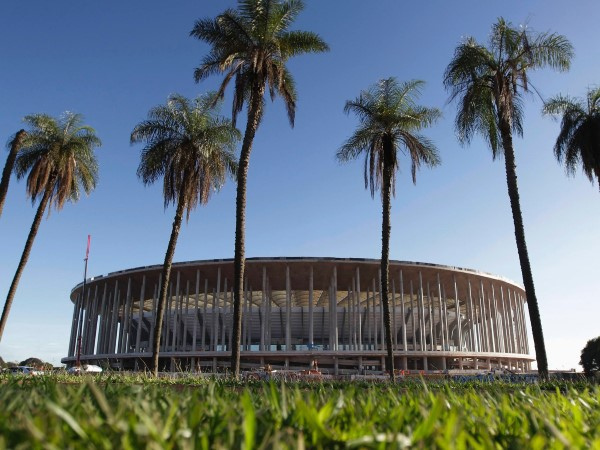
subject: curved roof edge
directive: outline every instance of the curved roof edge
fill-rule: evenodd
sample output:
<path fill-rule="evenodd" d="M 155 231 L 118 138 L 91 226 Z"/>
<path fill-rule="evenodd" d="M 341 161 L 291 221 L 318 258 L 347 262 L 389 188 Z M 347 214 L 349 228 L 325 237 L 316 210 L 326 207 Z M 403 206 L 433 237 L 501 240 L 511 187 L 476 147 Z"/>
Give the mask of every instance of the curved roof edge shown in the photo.
<path fill-rule="evenodd" d="M 390 264 L 398 264 L 419 267 L 435 268 L 483 276 L 512 284 L 524 290 L 524 286 L 508 278 L 491 273 L 483 271 L 455 266 L 431 263 L 396 260 L 389 260 Z M 370 258 L 352 258 L 330 257 L 252 257 L 245 260 L 249 262 L 275 262 L 279 261 L 326 262 L 345 262 L 350 263 L 354 262 L 373 263 L 379 263 L 380 259 Z M 162 268 L 162 264 L 154 264 L 156 265 L 141 266 L 110 272 L 105 275 L 101 275 L 88 278 L 85 282 L 97 281 L 100 279 L 123 274 L 134 273 L 145 270 L 157 270 Z M 216 259 L 196 260 L 177 262 L 173 263 L 172 268 L 181 267 L 198 264 L 223 263 L 233 263 L 233 258 Z M 71 289 L 71 294 L 84 284 L 81 282 Z"/>

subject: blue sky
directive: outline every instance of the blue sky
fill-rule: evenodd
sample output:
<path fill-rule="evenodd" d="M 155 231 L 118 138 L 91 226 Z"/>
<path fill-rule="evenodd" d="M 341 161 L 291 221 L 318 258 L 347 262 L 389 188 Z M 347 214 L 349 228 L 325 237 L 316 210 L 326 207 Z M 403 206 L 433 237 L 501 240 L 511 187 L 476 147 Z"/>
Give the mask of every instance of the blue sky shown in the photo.
<path fill-rule="evenodd" d="M 404 159 L 392 207 L 391 258 L 454 265 L 487 271 L 521 282 L 502 159 L 493 163 L 490 152 L 478 138 L 468 147 L 459 146 L 453 128 L 455 105 L 449 104 L 442 83 L 443 72 L 460 40 L 469 34 L 484 43 L 497 16 L 539 31 L 553 30 L 569 37 L 576 51 L 570 72 L 538 71 L 530 79 L 544 98 L 561 93 L 580 96 L 600 81 L 600 49 L 588 33 L 597 27 L 600 5 L 596 0 L 567 1 L 432 1 L 423 3 L 308 0 L 294 28 L 318 32 L 332 49 L 328 54 L 300 56 L 289 62 L 299 93 L 295 129 L 290 128 L 281 102 L 268 103 L 265 117 L 256 137 L 250 166 L 247 213 L 247 256 L 295 256 L 376 257 L 380 255 L 380 201 L 364 190 L 361 162 L 339 165 L 333 155 L 357 124 L 355 118 L 344 115 L 343 104 L 382 77 L 426 80 L 421 103 L 442 108 L 443 118 L 426 133 L 437 145 L 443 161 L 440 167 L 418 173 L 415 187 Z M 98 153 L 101 180 L 92 195 L 49 215 L 42 224 L 20 284 L 0 348 L 4 360 L 21 360 L 33 355 L 57 363 L 66 354 L 72 311 L 68 293 L 81 280 L 87 234 L 92 234 L 89 276 L 163 262 L 174 209 L 163 210 L 161 186 L 144 187 L 136 177 L 140 148 L 129 146 L 129 135 L 134 125 L 145 118 L 148 110 L 176 92 L 192 97 L 218 87 L 219 76 L 195 85 L 192 74 L 208 47 L 188 35 L 196 19 L 216 16 L 235 1 L 177 1 L 138 0 L 98 2 L 23 0 L 0 3 L 0 139 L 5 141 L 21 127 L 24 115 L 39 112 L 57 115 L 66 110 L 82 113 L 104 142 Z M 518 177 L 527 238 L 551 368 L 578 368 L 579 353 L 586 341 L 598 335 L 597 319 L 600 315 L 598 264 L 600 209 L 598 187 L 579 174 L 568 179 L 551 152 L 559 123 L 540 116 L 542 101 L 533 94 L 526 101 L 524 139 L 515 139 Z M 235 186 L 229 182 L 205 207 L 197 208 L 181 231 L 175 261 L 233 257 Z M 25 196 L 25 185 L 13 177 L 0 225 L 0 295 L 3 300 L 15 271 L 35 210 Z M 229 94 L 221 113 L 230 114 Z M 2 166 L 7 153 L 1 152 Z"/>

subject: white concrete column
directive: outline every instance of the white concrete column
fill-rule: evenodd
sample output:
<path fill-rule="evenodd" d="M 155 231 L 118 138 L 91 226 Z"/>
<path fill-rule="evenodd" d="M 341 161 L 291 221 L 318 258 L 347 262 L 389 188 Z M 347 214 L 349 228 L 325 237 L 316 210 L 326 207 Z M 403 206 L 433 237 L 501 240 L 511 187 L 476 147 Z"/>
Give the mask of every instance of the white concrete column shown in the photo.
<path fill-rule="evenodd" d="M 73 304 L 73 311 L 72 324 L 70 338 L 68 356 L 75 356 L 76 352 L 76 345 L 78 328 L 79 308 L 79 300 L 81 296 L 79 293 Z"/>
<path fill-rule="evenodd" d="M 213 313 L 212 320 L 213 318 L 212 343 L 211 341 L 213 351 L 217 351 L 218 341 L 218 326 L 219 306 L 221 279 L 221 268 L 219 265 L 217 272 L 217 281 L 216 290 L 217 291 L 213 290 Z"/>
<path fill-rule="evenodd" d="M 197 336 L 199 307 L 200 272 L 199 269 L 196 272 L 195 294 L 194 303 L 194 313 L 192 343 L 192 351 L 195 352 L 197 351 Z"/>
<path fill-rule="evenodd" d="M 272 338 L 272 317 L 271 319 L 272 311 L 272 293 L 271 291 L 269 278 L 267 275 L 267 303 L 266 326 L 266 338 L 267 350 L 271 352 Z"/>
<path fill-rule="evenodd" d="M 253 289 L 251 285 L 249 287 L 247 305 L 248 305 L 247 310 L 247 318 L 246 322 L 247 326 L 247 334 L 246 332 L 247 340 L 247 350 L 251 351 L 252 339 L 252 309 Z"/>
<path fill-rule="evenodd" d="M 141 333 L 143 326 L 143 317 L 144 307 L 145 295 L 146 275 L 143 275 L 141 288 L 139 300 L 138 313 L 138 323 L 136 336 L 135 347 L 135 352 L 138 353 L 140 352 L 140 347 Z"/>
<path fill-rule="evenodd" d="M 171 279 L 167 288 L 168 294 L 165 306 L 164 315 L 164 322 L 162 328 L 162 334 L 161 338 L 162 346 L 163 353 L 169 349 L 169 336 L 172 330 L 171 321 L 173 314 L 173 283 Z"/>
<path fill-rule="evenodd" d="M 509 322 L 507 306 L 507 301 L 504 295 L 504 289 L 502 285 L 500 288 L 502 311 L 503 335 L 503 345 L 505 353 L 511 353 L 510 340 Z M 510 369 L 510 361 L 508 361 L 507 364 Z"/>
<path fill-rule="evenodd" d="M 87 333 L 89 329 L 89 324 L 91 308 L 90 295 L 90 291 L 88 288 L 84 294 L 83 309 L 81 313 L 82 319 L 80 326 L 79 335 L 81 339 L 81 353 L 85 355 L 85 351 L 87 342 Z"/>
<path fill-rule="evenodd" d="M 112 294 L 109 290 L 108 283 L 105 284 L 106 300 L 106 304 L 105 317 L 103 321 L 102 330 L 102 338 L 99 353 L 104 354 L 108 353 L 108 345 L 110 334 L 111 323 L 112 317 Z"/>
<path fill-rule="evenodd" d="M 425 313 L 424 304 L 424 295 L 422 279 L 422 273 L 423 272 L 419 271 L 419 283 L 418 296 L 419 318 L 419 325 L 420 331 L 419 335 L 420 339 L 420 351 L 427 351 L 426 338 Z"/>
<path fill-rule="evenodd" d="M 360 282 L 360 272 L 359 267 L 356 267 L 356 278 L 355 285 L 356 283 L 357 303 L 357 330 L 358 350 L 361 351 L 364 349 L 362 331 L 361 313 L 362 311 L 361 297 Z"/>
<path fill-rule="evenodd" d="M 178 271 L 176 276 L 175 299 L 175 305 L 173 311 L 173 326 L 172 331 L 171 346 L 173 352 L 178 351 L 180 328 L 181 306 L 183 300 L 180 291 L 180 272 Z"/>
<path fill-rule="evenodd" d="M 206 343 L 207 327 L 208 319 L 207 321 L 208 307 L 208 279 L 209 278 L 205 277 L 204 292 L 203 304 L 202 327 L 202 336 L 201 341 L 202 351 L 206 351 Z"/>
<path fill-rule="evenodd" d="M 483 351 L 489 352 L 489 340 L 487 334 L 486 320 L 485 299 L 485 293 L 482 280 L 480 280 L 480 290 L 479 303 L 479 307 L 481 322 L 481 336 L 483 344 Z"/>
<path fill-rule="evenodd" d="M 159 282 L 154 284 L 154 290 L 152 300 L 151 327 L 149 338 L 149 343 L 148 347 L 149 351 L 153 351 L 154 341 L 154 334 L 156 325 L 157 315 L 157 311 L 158 297 L 160 290 L 160 275 L 159 278 Z"/>
<path fill-rule="evenodd" d="M 509 312 L 508 310 L 509 318 L 509 329 L 511 340 L 511 353 L 518 353 L 517 347 L 516 336 L 516 320 L 513 308 L 513 304 L 510 289 L 507 289 L 507 295 L 509 307 Z"/>
<path fill-rule="evenodd" d="M 489 313 L 489 333 L 491 341 L 491 345 L 492 351 L 497 352 L 498 350 L 496 334 L 495 314 L 494 316 L 495 310 L 493 309 L 494 299 L 494 289 L 493 284 L 491 285 L 492 293 L 491 297 L 488 293 L 487 301 L 487 305 Z"/>
<path fill-rule="evenodd" d="M 339 332 L 338 331 L 337 308 L 337 269 L 334 265 L 333 272 L 333 299 L 334 317 L 334 338 L 335 350 L 337 351 L 339 350 L 338 341 Z"/>
<path fill-rule="evenodd" d="M 494 285 L 490 283 L 492 291 L 492 295 L 488 294 L 487 298 L 486 309 L 487 307 L 489 317 L 488 322 L 488 327 L 491 344 L 491 348 L 493 352 L 497 352 L 498 350 L 497 342 L 496 337 L 496 329 L 494 321 L 493 299 L 494 293 Z"/>
<path fill-rule="evenodd" d="M 399 271 L 400 281 L 400 295 L 402 322 L 402 338 L 403 350 L 405 353 L 408 349 L 407 345 L 406 318 L 404 298 L 404 293 L 403 274 L 402 270 Z M 404 366 L 406 363 L 406 356 L 403 359 L 403 369 L 406 370 Z"/>
<path fill-rule="evenodd" d="M 374 342 L 375 346 L 374 349 L 377 350 L 379 349 L 378 328 L 379 320 L 377 316 L 377 306 L 376 302 L 377 296 L 376 281 L 373 277 L 372 284 L 373 302 L 372 300 L 373 308 L 373 312 L 374 334 Z"/>
<path fill-rule="evenodd" d="M 89 340 L 87 348 L 87 354 L 94 354 L 94 351 L 96 343 L 97 330 L 99 314 L 100 302 L 98 298 L 98 285 L 96 284 L 95 288 L 93 304 L 93 312 L 91 325 L 90 329 Z"/>
<path fill-rule="evenodd" d="M 126 296 L 123 325 L 124 331 L 123 329 L 122 349 L 122 353 L 128 353 L 129 345 L 128 346 L 131 321 L 131 308 L 132 304 L 131 281 L 131 277 L 129 277 L 128 280 L 127 296 Z"/>
<path fill-rule="evenodd" d="M 285 315 L 285 341 L 286 351 L 291 351 L 291 288 L 290 273 L 289 266 L 286 265 L 285 273 L 286 281 L 286 292 Z"/>
<path fill-rule="evenodd" d="M 451 343 L 448 316 L 448 298 L 445 291 L 445 287 L 442 283 L 441 290 L 442 288 L 443 306 L 443 313 L 444 331 L 446 343 L 448 350 L 451 350 Z"/>
<path fill-rule="evenodd" d="M 498 303 L 495 294 L 495 287 L 492 282 L 492 304 L 491 308 L 493 309 L 493 320 L 494 329 L 495 347 L 497 352 L 505 352 L 502 344 L 502 329 L 501 316 L 498 309 Z"/>
<path fill-rule="evenodd" d="M 227 322 L 227 318 L 229 314 L 228 301 L 228 281 L 225 277 L 224 282 L 223 294 L 224 298 L 222 305 L 221 324 L 220 323 L 221 329 L 221 345 L 224 352 L 227 347 L 226 336 Z"/>
<path fill-rule="evenodd" d="M 117 327 L 120 305 L 120 296 L 118 288 L 118 280 L 115 280 L 115 286 L 113 298 L 112 318 L 110 331 L 109 346 L 108 353 L 116 353 L 116 336 L 118 325 Z"/>
<path fill-rule="evenodd" d="M 458 345 L 459 351 L 463 352 L 463 344 L 462 323 L 461 310 L 459 297 L 458 292 L 456 277 L 457 276 L 453 275 L 454 290 L 455 296 L 455 300 L 457 321 L 458 333 Z M 460 360 L 462 364 L 462 357 Z"/>
<path fill-rule="evenodd" d="M 436 274 L 437 280 L 438 306 L 438 319 L 440 331 L 440 339 L 441 343 L 442 351 L 447 351 L 447 343 L 445 335 L 445 329 L 443 317 L 443 304 L 441 286 L 441 282 L 439 272 Z"/>
<path fill-rule="evenodd" d="M 190 282 L 188 278 L 185 284 L 186 284 L 185 295 L 185 303 L 182 298 L 181 305 L 182 312 L 180 316 L 180 326 L 183 332 L 179 343 L 179 347 L 180 351 L 187 351 L 188 348 L 187 343 L 188 329 L 189 307 L 189 303 L 190 295 L 189 297 L 190 286 Z M 184 303 L 186 308 L 184 310 Z"/>
<path fill-rule="evenodd" d="M 366 342 L 366 348 L 371 350 L 372 339 L 371 334 L 372 336 L 372 329 L 370 317 L 370 294 L 368 285 L 367 284 L 366 293 L 366 301 L 365 318 L 366 338 L 365 336 Z"/>
<path fill-rule="evenodd" d="M 412 278 L 410 281 L 410 288 L 411 308 L 412 330 L 412 350 L 415 351 L 417 350 L 416 329 L 415 305 L 414 296 L 414 292 Z"/>
<path fill-rule="evenodd" d="M 233 323 L 233 302 L 234 294 L 233 285 L 230 289 L 230 294 L 229 298 L 231 299 L 230 309 L 231 315 L 230 319 L 228 322 L 228 327 L 230 331 L 228 337 L 228 348 L 231 349 L 232 347 L 232 343 Z"/>
<path fill-rule="evenodd" d="M 243 306 L 242 304 L 242 321 L 243 325 L 242 330 L 242 339 L 241 344 L 242 350 L 248 350 L 248 316 L 249 318 L 248 309 L 248 278 L 245 278 L 244 281 Z"/>
<path fill-rule="evenodd" d="M 519 294 L 519 304 L 522 328 L 522 341 L 525 355 L 529 353 L 528 345 L 527 332 L 527 321 L 525 311 L 525 302 L 523 297 Z"/>
<path fill-rule="evenodd" d="M 521 297 L 523 309 L 524 338 L 526 353 L 529 354 L 530 352 L 528 337 L 528 333 L 527 320 L 528 315 L 525 310 L 526 306 L 526 300 L 522 295 Z M 527 366 L 529 371 L 529 367 L 530 363 L 528 362 L 527 361 Z"/>
<path fill-rule="evenodd" d="M 522 336 L 522 327 L 518 296 L 516 292 L 513 292 L 515 308 L 516 327 L 517 345 L 517 349 L 519 354 L 523 354 L 524 350 Z"/>
<path fill-rule="evenodd" d="M 87 350 L 92 318 L 94 305 L 91 296 L 91 291 L 88 286 L 88 288 L 86 291 L 86 297 L 84 317 L 83 326 L 81 334 L 82 340 L 81 354 L 85 355 L 89 354 Z"/>
<path fill-rule="evenodd" d="M 393 333 L 392 340 L 394 352 L 398 350 L 397 336 L 398 332 L 397 325 L 397 304 L 396 297 L 395 280 L 393 276 L 391 277 L 392 299 L 392 331 Z"/>
<path fill-rule="evenodd" d="M 428 306 L 427 307 L 429 328 L 430 350 L 432 351 L 436 350 L 436 345 L 434 335 L 433 323 L 434 325 L 433 316 L 432 299 L 430 291 L 430 284 L 428 280 L 427 285 L 427 302 Z"/>
<path fill-rule="evenodd" d="M 103 290 L 102 301 L 100 311 L 100 315 L 98 335 L 98 340 L 96 348 L 96 354 L 103 354 L 103 347 L 105 338 L 105 334 L 107 319 L 107 284 L 105 281 Z"/>
<path fill-rule="evenodd" d="M 379 302 L 379 318 L 380 340 L 380 344 L 381 350 L 385 350 L 385 330 L 383 314 L 382 288 L 381 278 L 381 269 L 378 270 L 377 294 Z M 389 289 L 389 282 L 388 284 L 388 291 Z"/>
<path fill-rule="evenodd" d="M 476 338 L 476 334 L 475 317 L 473 303 L 471 282 L 469 277 L 467 277 L 468 285 L 468 300 L 469 308 L 468 315 L 469 313 L 470 331 L 470 337 L 471 345 L 469 350 L 473 352 L 477 351 L 477 347 L 478 343 Z"/>

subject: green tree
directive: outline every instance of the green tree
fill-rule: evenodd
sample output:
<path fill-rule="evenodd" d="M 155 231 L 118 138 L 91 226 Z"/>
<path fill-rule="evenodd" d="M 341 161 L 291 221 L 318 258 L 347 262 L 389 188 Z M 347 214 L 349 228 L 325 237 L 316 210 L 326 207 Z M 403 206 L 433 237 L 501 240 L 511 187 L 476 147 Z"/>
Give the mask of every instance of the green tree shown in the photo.
<path fill-rule="evenodd" d="M 9 155 L 4 167 L 0 184 L 0 217 L 2 214 L 3 208 L 7 193 L 11 176 L 18 152 L 21 148 L 23 140 L 26 135 L 25 130 L 21 129 L 9 141 L 7 146 L 9 149 Z"/>
<path fill-rule="evenodd" d="M 87 195 L 95 188 L 98 174 L 98 166 L 94 151 L 101 143 L 93 128 L 82 124 L 83 117 L 79 114 L 67 112 L 57 119 L 45 114 L 28 115 L 23 119 L 30 127 L 25 138 L 15 164 L 15 170 L 18 180 L 27 174 L 27 194 L 34 204 L 39 197 L 40 201 L 19 264 L 9 289 L 0 321 L 0 339 L 1 339 L 20 278 L 27 262 L 32 246 L 46 208 L 53 205 L 56 210 L 61 210 L 66 201 L 75 202 L 79 200 L 82 189 Z"/>
<path fill-rule="evenodd" d="M 389 301 L 389 243 L 391 228 L 391 196 L 395 196 L 395 178 L 400 166 L 400 150 L 410 158 L 412 179 L 416 185 L 416 172 L 422 163 L 432 167 L 440 163 L 438 153 L 433 143 L 418 132 L 433 124 L 440 116 L 440 110 L 433 108 L 428 108 L 415 104 L 424 81 L 411 81 L 399 84 L 394 77 L 382 80 L 354 100 L 346 103 L 344 112 L 357 114 L 360 124 L 354 133 L 343 145 L 337 153 L 337 159 L 343 162 L 356 159 L 363 154 L 365 158 L 364 169 L 365 188 L 369 187 L 373 198 L 376 190 L 381 190 L 382 208 L 381 299 L 383 305 L 385 336 L 387 351 L 387 366 L 392 382 L 395 379 Z"/>
<path fill-rule="evenodd" d="M 214 74 L 225 74 L 218 93 L 221 98 L 231 80 L 235 78 L 232 113 L 233 124 L 247 101 L 247 121 L 242 144 L 237 179 L 235 248 L 234 257 L 234 306 L 231 367 L 233 376 L 239 377 L 241 324 L 241 306 L 245 261 L 245 211 L 248 168 L 254 137 L 263 117 L 265 92 L 267 87 L 272 101 L 278 94 L 283 100 L 287 110 L 289 122 L 293 127 L 297 96 L 293 78 L 286 65 L 289 58 L 302 54 L 327 51 L 329 47 L 317 34 L 305 31 L 289 31 L 290 27 L 304 6 L 302 0 L 239 0 L 237 10 L 229 9 L 215 18 L 196 21 L 190 35 L 210 44 L 211 50 L 194 73 L 196 83 Z"/>
<path fill-rule="evenodd" d="M 560 130 L 554 148 L 555 156 L 560 163 L 564 162 L 566 170 L 569 175 L 574 175 L 577 167 L 581 166 L 583 172 L 593 184 L 594 176 L 600 187 L 600 88 L 588 89 L 586 100 L 559 95 L 546 102 L 543 109 L 543 114 L 562 115 Z"/>
<path fill-rule="evenodd" d="M 590 376 L 597 372 L 600 372 L 600 336 L 596 338 L 589 340 L 583 350 L 582 350 L 579 364 L 583 366 L 584 371 L 587 376 Z"/>
<path fill-rule="evenodd" d="M 214 94 L 208 94 L 198 98 L 192 102 L 179 95 L 171 96 L 166 105 L 158 106 L 150 110 L 147 120 L 137 124 L 131 135 L 131 143 L 145 142 L 137 172 L 139 178 L 147 185 L 153 183 L 162 177 L 164 202 L 165 209 L 170 203 L 177 205 L 171 233 L 164 260 L 160 295 L 157 309 L 152 348 L 153 354 L 153 375 L 158 376 L 160 341 L 173 258 L 184 211 L 189 221 L 190 212 L 199 204 L 206 204 L 212 192 L 219 190 L 224 183 L 228 174 L 235 175 L 237 168 L 234 152 L 235 145 L 240 138 L 240 133 L 235 129 L 230 121 L 217 115 L 217 107 Z"/>
<path fill-rule="evenodd" d="M 564 36 L 553 33 L 535 33 L 525 28 L 517 29 L 500 18 L 493 26 L 487 47 L 476 42 L 474 38 L 469 37 L 456 48 L 454 56 L 445 71 L 444 84 L 450 95 L 450 101 L 457 100 L 458 104 L 455 126 L 461 144 L 468 144 L 476 133 L 481 135 L 491 148 L 493 159 L 503 152 L 505 160 L 506 177 L 514 224 L 516 242 L 527 299 L 539 373 L 542 378 L 547 378 L 547 359 L 540 316 L 528 254 L 519 197 L 513 141 L 513 133 L 521 137 L 523 133 L 523 95 L 530 90 L 529 73 L 534 70 L 548 67 L 561 71 L 568 70 L 573 53 L 572 46 Z"/>

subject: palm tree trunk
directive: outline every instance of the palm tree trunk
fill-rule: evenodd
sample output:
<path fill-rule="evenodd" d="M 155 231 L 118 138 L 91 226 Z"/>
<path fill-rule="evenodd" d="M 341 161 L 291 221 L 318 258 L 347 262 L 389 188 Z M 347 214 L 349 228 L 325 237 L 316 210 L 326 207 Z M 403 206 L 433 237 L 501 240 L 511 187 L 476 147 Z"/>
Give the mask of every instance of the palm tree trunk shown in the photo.
<path fill-rule="evenodd" d="M 518 189 L 514 151 L 512 141 L 512 137 L 510 124 L 505 120 L 501 120 L 500 129 L 505 157 L 506 177 L 515 230 L 515 235 L 521 269 L 527 300 L 531 326 L 535 349 L 539 376 L 543 379 L 548 379 L 548 366 L 541 321 L 534 285 L 526 242 Z"/>
<path fill-rule="evenodd" d="M 26 135 L 25 130 L 21 129 L 16 134 L 10 144 L 10 152 L 3 170 L 2 177 L 0 184 L 0 217 L 2 214 L 3 208 L 7 194 L 10 178 L 19 149 L 20 150 L 23 139 Z"/>
<path fill-rule="evenodd" d="M 162 281 L 159 301 L 157 306 L 156 321 L 153 338 L 152 357 L 152 368 L 154 377 L 158 377 L 159 362 L 160 340 L 164 316 L 173 258 L 179 233 L 183 215 L 186 203 L 184 185 L 181 189 L 178 198 L 178 202 L 176 211 L 172 226 L 172 230 L 165 257 L 162 274 Z"/>
<path fill-rule="evenodd" d="M 51 195 L 53 184 L 54 186 L 54 176 L 49 181 L 47 187 L 41 200 L 34 218 L 19 264 L 8 292 L 4 307 L 0 321 L 0 340 L 1 340 L 8 317 L 20 278 L 28 260 L 32 246 Z"/>
<path fill-rule="evenodd" d="M 382 245 L 381 268 L 381 300 L 383 304 L 385 339 L 387 350 L 387 358 L 386 369 L 389 371 L 391 383 L 395 382 L 393 351 L 391 329 L 391 320 L 389 306 L 389 244 L 391 229 L 390 217 L 391 211 L 391 172 L 393 169 L 389 156 L 385 158 L 383 171 L 382 200 Z M 393 151 L 391 142 L 386 139 L 384 151 L 384 155 L 388 155 Z"/>
<path fill-rule="evenodd" d="M 234 302 L 231 359 L 231 369 L 233 378 L 239 378 L 240 370 L 240 344 L 242 319 L 241 302 L 243 295 L 243 286 L 245 263 L 245 217 L 247 178 L 250 156 L 254 137 L 262 116 L 262 107 L 265 88 L 265 83 L 255 82 L 253 86 L 248 113 L 248 117 L 239 161 L 237 179 L 235 248 L 234 257 Z"/>

